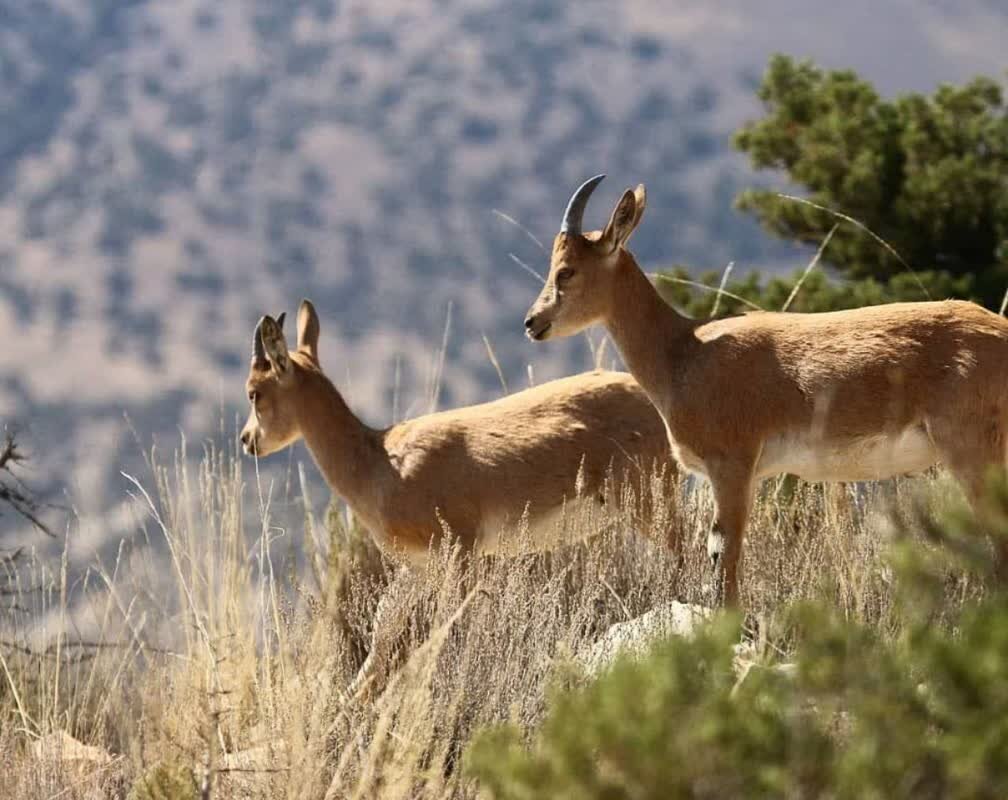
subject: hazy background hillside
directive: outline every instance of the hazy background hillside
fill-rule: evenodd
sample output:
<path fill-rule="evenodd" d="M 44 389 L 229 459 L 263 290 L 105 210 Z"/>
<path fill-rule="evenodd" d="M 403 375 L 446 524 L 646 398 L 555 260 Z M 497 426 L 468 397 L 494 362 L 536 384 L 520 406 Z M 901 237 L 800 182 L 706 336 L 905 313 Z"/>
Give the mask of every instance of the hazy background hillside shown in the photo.
<path fill-rule="evenodd" d="M 589 174 L 610 173 L 588 215 L 600 223 L 623 186 L 643 180 L 649 189 L 649 212 L 633 243 L 643 264 L 794 268 L 807 256 L 771 240 L 731 207 L 735 192 L 755 179 L 728 143 L 729 134 L 757 110 L 753 89 L 772 51 L 812 57 L 826 67 L 852 67 L 885 91 L 924 90 L 979 74 L 1004 76 L 1008 7 L 1004 0 L 852 2 L 719 2 L 540 2 L 525 0 L 371 2 L 232 0 L 5 2 L 0 5 L 0 329 L 0 420 L 27 426 L 26 444 L 35 458 L 30 479 L 53 499 L 99 521 L 80 539 L 78 556 L 130 529 L 120 468 L 144 474 L 140 451 L 158 440 L 170 450 L 183 432 L 194 449 L 245 414 L 243 384 L 254 322 L 263 312 L 293 311 L 302 295 L 314 299 L 323 318 L 322 363 L 368 423 L 391 422 L 395 379 L 399 371 L 398 415 L 426 410 L 429 380 L 450 302 L 453 306 L 440 405 L 478 401 L 501 392 L 481 337 L 491 340 L 512 389 L 526 381 L 526 364 L 540 381 L 588 365 L 585 340 L 536 349 L 521 336 L 521 318 L 536 292 L 535 281 L 511 255 L 542 271 L 547 257 L 530 238 L 493 212 L 507 212 L 548 246 L 571 189 Z M 0 537 L 18 537 L 6 519 Z"/>

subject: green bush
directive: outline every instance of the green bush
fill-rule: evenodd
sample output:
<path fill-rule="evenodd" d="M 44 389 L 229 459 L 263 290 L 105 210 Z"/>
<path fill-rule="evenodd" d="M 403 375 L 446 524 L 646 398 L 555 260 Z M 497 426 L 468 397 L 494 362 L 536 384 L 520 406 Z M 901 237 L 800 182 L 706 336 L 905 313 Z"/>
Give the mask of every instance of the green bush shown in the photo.
<path fill-rule="evenodd" d="M 467 767 L 493 798 L 674 798 L 678 797 L 1001 798 L 1008 796 L 1008 593 L 995 582 L 987 533 L 1008 537 L 1008 490 L 1002 482 L 993 489 L 983 526 L 971 515 L 957 512 L 931 524 L 922 517 L 911 522 L 921 536 L 909 537 L 911 523 L 904 521 L 890 559 L 901 605 L 899 630 L 885 632 L 843 619 L 831 606 L 807 604 L 786 610 L 778 622 L 786 632 L 781 638 L 795 643 L 791 672 L 757 666 L 739 678 L 733 666 L 733 644 L 739 641 L 739 620 L 727 614 L 691 640 L 665 641 L 640 661 L 623 660 L 592 684 L 555 695 L 541 727 L 528 744 L 515 726 L 484 731 L 468 752 Z M 979 600 L 961 606 L 947 602 L 947 594 L 980 585 Z"/>
<path fill-rule="evenodd" d="M 772 672 L 742 686 L 744 694 L 733 697 L 732 643 L 738 640 L 737 620 L 728 617 L 691 641 L 664 643 L 642 662 L 622 661 L 598 681 L 581 690 L 556 696 L 533 751 L 526 750 L 515 728 L 492 729 L 477 740 L 469 754 L 469 766 L 495 798 L 669 798 L 695 795 L 715 797 L 775 797 L 796 792 L 805 780 L 815 780 L 815 765 L 828 754 L 828 740 L 801 715 L 790 721 L 784 711 L 795 704 L 794 689 Z"/>

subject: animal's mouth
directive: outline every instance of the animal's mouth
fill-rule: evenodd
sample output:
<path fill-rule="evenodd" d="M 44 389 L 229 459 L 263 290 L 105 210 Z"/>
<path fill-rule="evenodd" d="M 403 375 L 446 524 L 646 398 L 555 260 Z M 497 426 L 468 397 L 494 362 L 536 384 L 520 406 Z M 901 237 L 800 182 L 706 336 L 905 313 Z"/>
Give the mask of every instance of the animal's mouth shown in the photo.
<path fill-rule="evenodd" d="M 553 323 L 548 322 L 541 326 L 536 326 L 534 325 L 526 330 L 526 334 L 528 338 L 534 341 L 542 341 L 551 328 Z"/>

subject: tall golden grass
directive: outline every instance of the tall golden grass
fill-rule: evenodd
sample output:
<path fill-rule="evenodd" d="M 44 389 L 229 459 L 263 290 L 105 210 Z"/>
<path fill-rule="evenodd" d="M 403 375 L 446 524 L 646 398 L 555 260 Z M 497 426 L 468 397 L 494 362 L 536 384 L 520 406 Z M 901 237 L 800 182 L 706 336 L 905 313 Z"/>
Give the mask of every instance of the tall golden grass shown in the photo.
<path fill-rule="evenodd" d="M 281 541 L 275 509 L 247 459 L 210 447 L 197 468 L 180 457 L 168 467 L 154 467 L 152 479 L 131 483 L 137 519 L 150 545 L 122 545 L 113 564 L 97 565 L 76 585 L 68 583 L 67 557 L 50 561 L 30 552 L 4 565 L 0 642 L 0 756 L 4 768 L 0 796 L 22 798 L 158 797 L 431 798 L 477 797 L 479 789 L 460 769 L 462 753 L 477 729 L 506 719 L 531 732 L 542 718 L 550 687 L 584 679 L 575 659 L 612 625 L 674 601 L 708 603 L 710 590 L 704 543 L 713 508 L 707 487 L 681 484 L 675 498 L 659 498 L 656 531 L 637 531 L 625 520 L 603 516 L 578 520 L 586 541 L 556 552 L 505 559 L 464 560 L 448 546 L 433 555 L 426 573 L 398 575 L 344 512 L 333 509 L 320 521 L 307 510 Z M 821 598 L 888 634 L 899 632 L 884 558 L 888 515 L 909 513 L 919 492 L 939 507 L 956 491 L 946 479 L 933 476 L 871 487 L 814 487 L 787 480 L 767 482 L 756 507 L 744 557 L 743 597 L 749 634 L 770 657 L 785 656 L 790 643 L 773 637 L 775 611 L 792 599 Z M 346 693 L 371 644 L 374 609 L 384 593 L 389 610 L 375 636 L 387 644 L 366 692 Z M 63 731 L 108 755 L 101 760 L 71 760 L 37 750 L 50 734 Z M 962 577 L 949 588 L 950 603 L 966 602 L 979 588 Z M 678 553 L 664 547 L 668 523 L 680 532 Z M 312 507 L 302 478 L 303 508 Z"/>

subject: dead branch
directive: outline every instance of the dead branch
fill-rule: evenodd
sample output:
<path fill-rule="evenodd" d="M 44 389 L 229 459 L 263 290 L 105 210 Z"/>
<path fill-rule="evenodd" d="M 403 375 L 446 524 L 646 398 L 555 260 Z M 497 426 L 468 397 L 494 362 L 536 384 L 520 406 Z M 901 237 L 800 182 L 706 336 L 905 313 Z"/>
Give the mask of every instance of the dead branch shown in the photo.
<path fill-rule="evenodd" d="M 0 448 L 0 504 L 6 504 L 40 531 L 50 536 L 54 536 L 53 532 L 38 516 L 40 505 L 32 493 L 15 473 L 15 468 L 26 462 L 26 457 L 18 447 L 15 434 L 9 429 L 5 431 L 3 444 Z"/>

